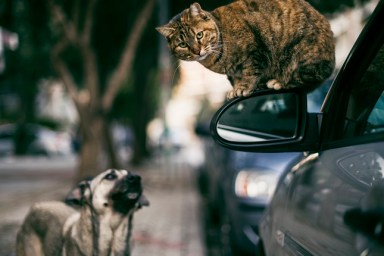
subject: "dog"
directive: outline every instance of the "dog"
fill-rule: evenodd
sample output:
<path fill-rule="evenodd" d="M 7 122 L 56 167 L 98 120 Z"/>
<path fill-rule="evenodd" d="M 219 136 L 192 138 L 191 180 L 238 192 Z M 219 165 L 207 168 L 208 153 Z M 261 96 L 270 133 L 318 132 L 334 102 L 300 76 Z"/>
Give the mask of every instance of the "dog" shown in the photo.
<path fill-rule="evenodd" d="M 124 170 L 109 169 L 90 180 L 80 182 L 77 187 L 70 192 L 66 199 L 67 203 L 57 201 L 36 203 L 32 206 L 23 223 L 17 235 L 16 252 L 18 256 L 53 256 L 57 255 L 68 256 L 129 256 L 131 249 L 130 242 L 134 212 L 144 206 L 148 206 L 149 202 L 143 194 L 143 189 L 140 176 Z M 78 210 L 68 205 L 68 203 L 79 205 Z"/>

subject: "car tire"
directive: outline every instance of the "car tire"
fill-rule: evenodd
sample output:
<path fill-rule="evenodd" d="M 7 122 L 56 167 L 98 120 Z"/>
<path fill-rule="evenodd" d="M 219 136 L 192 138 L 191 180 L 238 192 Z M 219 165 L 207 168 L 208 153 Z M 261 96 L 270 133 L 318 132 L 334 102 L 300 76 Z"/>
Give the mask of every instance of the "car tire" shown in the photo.
<path fill-rule="evenodd" d="M 264 254 L 261 254 L 262 249 L 260 248 L 261 244 L 256 248 L 255 253 L 251 253 L 246 251 L 240 247 L 236 243 L 235 234 L 233 233 L 232 226 L 231 222 L 228 215 L 223 211 L 221 212 L 224 214 L 221 219 L 220 228 L 220 238 L 221 252 L 221 256 L 261 256 Z"/>
<path fill-rule="evenodd" d="M 224 214 L 221 219 L 219 227 L 219 232 L 220 248 L 220 252 L 221 256 L 234 256 L 237 254 L 234 254 L 233 249 L 233 243 L 231 237 L 231 226 L 230 221 L 228 216 L 224 213 Z"/>

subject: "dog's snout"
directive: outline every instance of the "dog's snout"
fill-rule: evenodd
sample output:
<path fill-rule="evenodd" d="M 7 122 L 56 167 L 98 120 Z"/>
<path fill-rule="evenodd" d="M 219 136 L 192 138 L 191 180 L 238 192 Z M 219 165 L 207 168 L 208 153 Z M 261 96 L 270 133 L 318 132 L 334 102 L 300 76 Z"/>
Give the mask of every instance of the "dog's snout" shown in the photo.
<path fill-rule="evenodd" d="M 126 181 L 129 183 L 137 183 L 141 181 L 141 177 L 137 175 L 131 174 L 127 176 L 126 177 Z"/>

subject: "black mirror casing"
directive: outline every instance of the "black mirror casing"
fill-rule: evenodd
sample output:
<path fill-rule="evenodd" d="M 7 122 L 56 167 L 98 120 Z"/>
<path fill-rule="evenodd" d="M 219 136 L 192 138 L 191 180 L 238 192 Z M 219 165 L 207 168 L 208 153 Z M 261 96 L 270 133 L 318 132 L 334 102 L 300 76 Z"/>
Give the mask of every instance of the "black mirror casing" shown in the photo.
<path fill-rule="evenodd" d="M 211 131 L 211 135 L 217 143 L 229 149 L 252 152 L 295 152 L 314 151 L 318 149 L 319 125 L 319 114 L 307 113 L 307 95 L 305 91 L 295 88 L 294 89 L 278 90 L 261 90 L 256 92 L 249 96 L 245 97 L 236 98 L 223 105 L 215 114 L 211 121 L 210 129 Z M 295 102 L 298 111 L 296 123 L 296 130 L 294 136 L 287 138 L 275 139 L 264 141 L 245 142 L 243 141 L 229 140 L 222 137 L 218 131 L 218 126 L 220 119 L 224 113 L 238 104 L 240 104 L 246 100 L 258 99 L 262 97 L 270 96 L 272 97 L 279 96 L 283 96 L 283 94 L 294 94 L 297 100 Z"/>

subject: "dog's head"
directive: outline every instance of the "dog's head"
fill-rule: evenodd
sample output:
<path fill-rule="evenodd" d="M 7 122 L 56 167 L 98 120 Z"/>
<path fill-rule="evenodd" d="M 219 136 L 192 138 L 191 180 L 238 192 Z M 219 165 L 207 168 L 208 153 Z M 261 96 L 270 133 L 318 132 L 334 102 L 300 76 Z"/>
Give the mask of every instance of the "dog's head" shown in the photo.
<path fill-rule="evenodd" d="M 143 194 L 143 189 L 140 176 L 125 170 L 110 169 L 94 177 L 96 178 L 86 180 L 79 183 L 78 186 L 71 191 L 66 198 L 66 202 L 70 204 L 77 204 L 82 205 L 89 204 L 98 214 L 102 214 L 110 209 L 121 214 L 127 214 L 134 210 L 138 209 L 144 206 L 148 206 L 149 202 Z"/>

